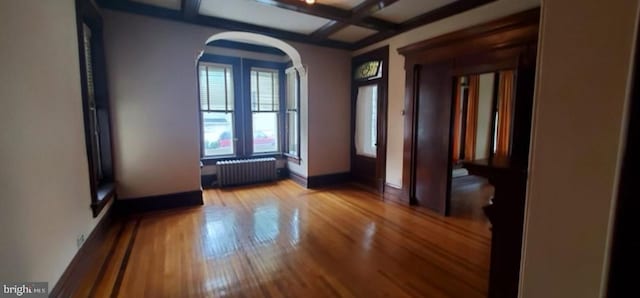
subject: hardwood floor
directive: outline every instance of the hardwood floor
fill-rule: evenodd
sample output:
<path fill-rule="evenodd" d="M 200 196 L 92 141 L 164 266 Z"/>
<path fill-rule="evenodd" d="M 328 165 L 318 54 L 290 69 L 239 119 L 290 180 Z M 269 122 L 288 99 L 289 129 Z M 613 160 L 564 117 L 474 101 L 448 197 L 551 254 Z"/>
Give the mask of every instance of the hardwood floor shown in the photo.
<path fill-rule="evenodd" d="M 444 218 L 425 210 L 382 201 L 375 195 L 351 186 L 316 190 L 305 189 L 286 179 L 275 184 L 220 190 L 205 190 L 205 206 L 175 211 L 159 212 L 128 219 L 125 224 L 119 226 L 120 232 L 109 265 L 101 271 L 101 278 L 91 289 L 92 296 L 103 297 L 355 297 L 486 297 L 488 279 L 490 234 L 485 225 L 479 225 L 469 218 L 459 217 Z"/>

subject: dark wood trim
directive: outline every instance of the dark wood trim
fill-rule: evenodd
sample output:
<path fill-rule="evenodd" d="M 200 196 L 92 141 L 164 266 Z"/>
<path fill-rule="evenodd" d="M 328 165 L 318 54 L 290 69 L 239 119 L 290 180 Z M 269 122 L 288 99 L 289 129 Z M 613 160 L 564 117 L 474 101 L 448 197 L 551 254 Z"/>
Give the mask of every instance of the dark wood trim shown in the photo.
<path fill-rule="evenodd" d="M 392 37 L 398 34 L 426 25 L 475 8 L 497 0 L 459 0 L 434 10 L 430 11 L 406 21 L 399 25 L 401 26 L 394 31 L 383 31 L 365 38 L 353 44 L 355 49 L 363 48 L 370 45 Z"/>
<path fill-rule="evenodd" d="M 367 0 L 354 7 L 350 12 L 351 16 L 350 19 L 352 23 L 350 24 L 360 23 L 362 19 L 369 17 L 378 11 L 398 1 L 399 0 Z M 311 38 L 316 39 L 323 39 L 340 30 L 341 30 L 350 25 L 349 23 L 336 21 L 334 20 L 329 22 L 311 34 Z M 396 25 L 391 23 L 386 30 L 391 32 Z"/>
<path fill-rule="evenodd" d="M 185 192 L 168 194 L 126 199 L 119 199 L 115 201 L 115 206 L 117 214 L 131 214 L 162 210 L 177 208 L 199 206 L 204 205 L 202 189 Z"/>
<path fill-rule="evenodd" d="M 637 274 L 633 274 L 640 265 L 640 241 L 637 230 L 638 222 L 637 217 L 640 210 L 640 194 L 637 184 L 640 179 L 638 168 L 640 163 L 640 31 L 637 32 L 635 51 L 635 58 L 632 84 L 633 84 L 630 102 L 626 143 L 622 165 L 616 206 L 610 257 L 607 297 L 612 298 L 626 297 L 637 290 Z"/>
<path fill-rule="evenodd" d="M 287 54 L 281 50 L 277 48 L 266 46 L 259 45 L 240 42 L 233 41 L 229 40 L 214 40 L 216 41 L 209 42 L 206 46 L 220 47 L 239 50 L 262 53 L 266 54 L 282 56 L 287 56 Z"/>
<path fill-rule="evenodd" d="M 357 56 L 352 59 L 351 76 L 351 147 L 351 168 L 352 178 L 358 182 L 377 190 L 379 194 L 383 192 L 386 175 L 387 145 L 388 100 L 389 46 L 382 47 Z M 379 100 L 378 111 L 378 134 L 377 138 L 378 146 L 375 169 L 375 181 L 367 181 L 356 178 L 365 176 L 371 173 L 359 173 L 358 165 L 363 163 L 366 159 L 356 155 L 355 144 L 355 132 L 356 104 L 357 91 L 360 86 L 372 85 L 370 84 L 377 84 L 379 89 L 378 92 Z M 362 63 L 374 60 L 382 60 L 382 76 L 378 79 L 363 81 L 358 81 L 353 78 L 357 67 Z"/>
<path fill-rule="evenodd" d="M 182 11 L 186 19 L 191 19 L 198 15 L 201 2 L 201 0 L 182 0 L 181 7 Z"/>
<path fill-rule="evenodd" d="M 412 196 L 413 182 L 410 178 L 415 176 L 415 171 L 412 161 L 416 153 L 414 139 L 417 131 L 415 126 L 416 112 L 417 107 L 415 103 L 418 99 L 419 71 L 422 64 L 434 63 L 438 61 L 451 60 L 453 65 L 454 74 L 471 73 L 480 70 L 475 66 L 480 64 L 485 65 L 481 70 L 488 71 L 493 68 L 501 69 L 508 65 L 515 68 L 520 58 L 520 53 L 530 51 L 526 44 L 536 43 L 537 37 L 540 12 L 537 8 L 500 19 L 419 42 L 398 49 L 399 53 L 405 56 L 406 81 L 405 94 L 405 125 L 403 157 L 403 188 L 408 196 L 405 200 L 413 202 Z M 475 54 L 476 59 L 458 58 Z"/>
<path fill-rule="evenodd" d="M 495 195 L 492 201 L 484 210 L 492 225 L 492 243 L 489 288 L 488 297 L 517 297 L 518 288 L 528 164 L 528 156 L 535 75 L 536 51 L 540 13 L 538 8 L 413 44 L 397 50 L 405 57 L 406 76 L 404 156 L 403 161 L 403 187 L 408 195 L 404 200 L 413 203 L 418 202 L 446 215 L 450 204 L 452 158 L 452 104 L 452 95 L 444 91 L 448 88 L 454 89 L 456 76 L 511 69 L 516 72 L 514 96 L 515 104 L 513 118 L 512 147 L 511 156 L 502 160 L 496 159 L 463 163 L 471 174 L 487 177 L 495 188 Z"/>
<path fill-rule="evenodd" d="M 383 196 L 385 200 L 388 200 L 400 203 L 404 205 L 408 205 L 410 203 L 407 201 L 403 201 L 406 196 L 403 189 L 399 188 L 398 188 L 387 183 L 385 183 L 384 193 Z"/>
<path fill-rule="evenodd" d="M 93 217 L 97 217 L 105 206 L 109 202 L 116 196 L 116 188 L 114 183 L 105 183 L 107 184 L 100 185 L 97 190 L 96 195 L 97 200 L 92 200 L 91 206 Z"/>
<path fill-rule="evenodd" d="M 204 26 L 229 30 L 250 32 L 262 34 L 280 39 L 299 42 L 321 46 L 348 50 L 352 49 L 352 45 L 348 43 L 326 39 L 324 40 L 311 40 L 308 35 L 277 29 L 236 21 L 215 17 L 198 15 L 188 18 L 180 11 L 127 0 L 96 0 L 100 7 L 124 12 L 171 20 Z"/>
<path fill-rule="evenodd" d="M 104 52 L 103 29 L 103 23 L 102 18 L 93 3 L 88 0 L 75 0 L 77 39 L 82 102 L 85 144 L 87 155 L 90 192 L 91 196 L 90 206 L 94 218 L 98 216 L 103 208 L 115 195 L 113 190 L 104 193 L 103 188 L 112 186 L 115 180 L 115 170 L 112 155 L 113 150 L 111 145 L 113 137 L 111 126 L 111 122 L 108 85 L 106 71 L 106 64 Z M 89 105 L 89 89 L 84 40 L 84 23 L 91 29 L 91 61 L 92 67 L 95 107 L 99 136 L 99 149 L 94 149 L 94 141 L 96 137 L 91 129 L 92 125 L 91 117 L 92 109 Z M 96 163 L 98 159 L 102 167 L 99 175 Z"/>
<path fill-rule="evenodd" d="M 290 171 L 289 172 L 289 178 L 298 184 L 306 188 L 307 188 L 308 183 L 307 182 L 307 178 L 297 173 Z"/>
<path fill-rule="evenodd" d="M 343 184 L 351 182 L 351 174 L 348 172 L 344 173 L 340 173 L 312 176 L 307 177 L 307 188 L 317 188 L 326 187 L 330 186 Z"/>
<path fill-rule="evenodd" d="M 536 39 L 537 34 L 533 34 L 529 31 L 517 30 L 514 29 L 527 29 L 534 26 L 536 33 L 538 29 L 535 25 L 539 23 L 540 13 L 540 8 L 535 8 L 492 21 L 471 27 L 446 34 L 399 48 L 398 52 L 403 55 L 438 48 L 451 46 L 457 43 L 464 43 L 467 41 L 482 38 L 486 39 L 484 43 L 478 45 L 483 47 L 475 52 L 480 52 L 495 48 L 501 48 L 512 47 L 523 44 L 527 44 Z M 510 36 L 502 36 L 498 39 L 490 39 L 485 37 L 493 34 L 510 32 L 515 31 Z M 521 38 L 514 39 L 513 35 Z M 470 49 L 466 48 L 464 50 L 468 51 Z"/>
<path fill-rule="evenodd" d="M 352 11 L 318 3 L 311 5 L 306 4 L 304 1 L 296 0 L 253 0 L 260 3 L 306 14 L 324 18 L 343 23 L 360 26 L 379 31 L 396 30 L 398 25 L 384 20 L 372 17 L 356 17 Z M 373 1 L 376 2 L 384 2 L 384 0 Z M 358 12 L 364 15 L 366 11 Z"/>
<path fill-rule="evenodd" d="M 115 223 L 114 208 L 110 207 L 96 225 L 67 267 L 58 281 L 50 292 L 50 297 L 72 297 L 82 284 L 84 278 L 90 270 L 96 266 L 104 266 L 105 262 L 110 256 L 107 254 L 102 254 L 100 248 L 105 246 L 112 247 L 107 242 L 110 228 Z M 117 238 L 115 238 L 113 243 L 117 242 Z"/>

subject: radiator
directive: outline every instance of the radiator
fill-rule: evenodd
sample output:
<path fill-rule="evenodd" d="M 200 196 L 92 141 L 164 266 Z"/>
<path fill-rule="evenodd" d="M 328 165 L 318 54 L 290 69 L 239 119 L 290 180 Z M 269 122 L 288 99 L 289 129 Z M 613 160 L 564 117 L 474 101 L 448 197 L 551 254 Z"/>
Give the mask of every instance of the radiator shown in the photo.
<path fill-rule="evenodd" d="M 217 179 L 220 187 L 235 185 L 249 184 L 253 183 L 269 181 L 275 181 L 277 176 L 276 167 L 276 158 L 255 158 L 257 159 L 234 160 L 220 161 L 216 162 L 217 170 Z"/>

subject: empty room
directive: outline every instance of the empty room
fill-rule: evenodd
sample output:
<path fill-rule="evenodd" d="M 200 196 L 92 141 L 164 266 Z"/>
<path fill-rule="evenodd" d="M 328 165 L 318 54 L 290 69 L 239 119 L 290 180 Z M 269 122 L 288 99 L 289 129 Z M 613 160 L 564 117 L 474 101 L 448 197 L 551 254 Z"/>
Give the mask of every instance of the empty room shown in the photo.
<path fill-rule="evenodd" d="M 473 0 L 1 0 L 0 11 L 0 297 L 232 297 L 629 297 L 640 248 L 633 219 L 639 211 L 637 187 L 640 79 L 638 75 L 640 3 L 636 0 L 597 1 Z"/>

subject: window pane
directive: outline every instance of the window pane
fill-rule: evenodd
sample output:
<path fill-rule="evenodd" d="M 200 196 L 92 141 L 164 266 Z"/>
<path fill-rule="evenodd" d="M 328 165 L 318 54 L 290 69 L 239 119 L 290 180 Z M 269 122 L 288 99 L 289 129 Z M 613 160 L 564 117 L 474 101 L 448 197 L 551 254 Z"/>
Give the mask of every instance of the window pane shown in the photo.
<path fill-rule="evenodd" d="M 199 80 L 200 96 L 201 110 L 207 110 L 208 108 L 207 77 L 207 67 L 205 66 L 200 66 L 199 69 Z"/>
<path fill-rule="evenodd" d="M 356 150 L 356 154 L 371 157 L 376 157 L 377 153 L 376 146 L 377 124 L 377 99 L 378 89 L 377 85 L 371 85 L 367 86 L 359 87 L 356 102 L 355 144 Z"/>
<path fill-rule="evenodd" d="M 356 80 L 369 80 L 382 77 L 381 76 L 382 61 L 370 61 L 362 64 L 355 70 L 354 76 Z"/>
<path fill-rule="evenodd" d="M 298 115 L 297 111 L 292 111 L 287 113 L 287 124 L 288 130 L 287 135 L 288 139 L 287 144 L 288 144 L 287 153 L 298 156 Z"/>
<path fill-rule="evenodd" d="M 298 79 L 295 71 L 287 72 L 286 78 L 286 82 L 287 86 L 286 91 L 286 109 L 297 109 L 298 103 Z"/>
<path fill-rule="evenodd" d="M 278 112 L 253 112 L 253 152 L 257 153 L 274 152 L 278 151 Z"/>
<path fill-rule="evenodd" d="M 202 112 L 202 118 L 204 155 L 207 156 L 233 155 L 235 151 L 233 116 L 233 113 L 211 112 Z"/>
<path fill-rule="evenodd" d="M 279 107 L 279 83 L 278 72 L 277 70 L 263 69 L 256 69 L 252 69 L 250 74 L 251 78 L 251 101 L 252 111 L 278 111 Z"/>
<path fill-rule="evenodd" d="M 234 99 L 232 73 L 232 66 L 219 64 L 203 63 L 199 68 L 201 110 L 217 110 L 228 111 L 233 110 L 233 103 Z"/>

